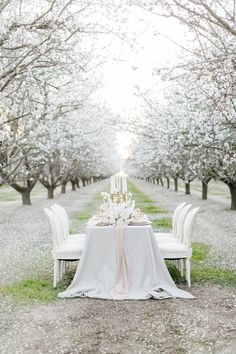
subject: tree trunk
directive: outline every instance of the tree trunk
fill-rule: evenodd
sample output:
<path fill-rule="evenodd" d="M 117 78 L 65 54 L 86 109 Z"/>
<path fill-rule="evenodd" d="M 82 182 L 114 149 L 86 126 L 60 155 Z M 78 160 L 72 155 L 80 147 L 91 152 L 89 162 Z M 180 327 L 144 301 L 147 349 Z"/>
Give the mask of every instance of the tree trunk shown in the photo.
<path fill-rule="evenodd" d="M 167 183 L 167 189 L 171 188 L 170 187 L 170 181 L 169 177 L 166 177 Z"/>
<path fill-rule="evenodd" d="M 31 205 L 31 193 L 38 179 L 33 180 L 35 181 L 28 180 L 26 181 L 27 183 L 27 187 L 23 186 L 23 187 L 18 184 L 13 182 L 11 185 L 11 187 L 15 189 L 15 190 L 21 194 L 22 200 L 22 204 L 25 205 Z"/>
<path fill-rule="evenodd" d="M 161 184 L 160 183 L 160 181 L 158 177 L 156 180 L 157 181 L 157 185 Z"/>
<path fill-rule="evenodd" d="M 76 191 L 76 182 L 74 180 L 70 180 L 72 187 L 72 191 Z"/>
<path fill-rule="evenodd" d="M 21 193 L 22 201 L 23 205 L 31 205 L 31 195 L 30 197 L 31 191 L 21 191 L 23 192 L 19 192 Z"/>
<path fill-rule="evenodd" d="M 61 188 L 61 193 L 64 194 L 66 193 L 66 187 L 67 181 L 66 183 L 62 183 Z"/>
<path fill-rule="evenodd" d="M 231 196 L 231 210 L 236 210 L 236 184 L 231 183 L 227 183 L 228 186 L 230 190 Z"/>
<path fill-rule="evenodd" d="M 185 194 L 188 195 L 190 194 L 190 183 L 188 182 L 189 183 L 185 183 Z"/>
<path fill-rule="evenodd" d="M 77 188 L 80 188 L 80 181 L 78 177 L 76 180 L 76 184 Z"/>
<path fill-rule="evenodd" d="M 82 180 L 82 184 L 85 188 L 86 185 L 86 182 L 84 178 Z"/>
<path fill-rule="evenodd" d="M 53 199 L 54 197 L 54 190 L 55 188 L 51 186 L 49 187 L 47 187 L 48 197 L 48 199 Z"/>
<path fill-rule="evenodd" d="M 208 194 L 208 182 L 203 180 L 202 181 L 202 200 L 207 200 Z"/>
<path fill-rule="evenodd" d="M 47 181 L 43 180 L 39 180 L 40 182 L 47 190 L 48 199 L 53 199 L 54 197 L 54 191 L 57 187 L 58 186 L 60 185 L 54 182 L 51 182 L 51 184 Z"/>
<path fill-rule="evenodd" d="M 178 178 L 174 178 L 174 190 L 177 191 L 178 191 Z"/>
<path fill-rule="evenodd" d="M 160 178 L 161 187 L 162 186 L 164 185 L 162 178 Z"/>

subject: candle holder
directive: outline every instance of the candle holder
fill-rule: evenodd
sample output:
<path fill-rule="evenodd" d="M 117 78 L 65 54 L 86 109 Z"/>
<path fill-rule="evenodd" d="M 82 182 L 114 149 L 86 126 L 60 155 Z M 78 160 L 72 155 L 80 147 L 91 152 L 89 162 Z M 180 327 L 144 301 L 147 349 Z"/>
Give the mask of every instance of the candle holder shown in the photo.
<path fill-rule="evenodd" d="M 115 192 L 110 194 L 111 196 L 112 203 L 113 202 L 120 203 L 124 201 L 127 202 L 127 192 L 123 193 L 119 192 L 121 191 L 117 191 Z"/>

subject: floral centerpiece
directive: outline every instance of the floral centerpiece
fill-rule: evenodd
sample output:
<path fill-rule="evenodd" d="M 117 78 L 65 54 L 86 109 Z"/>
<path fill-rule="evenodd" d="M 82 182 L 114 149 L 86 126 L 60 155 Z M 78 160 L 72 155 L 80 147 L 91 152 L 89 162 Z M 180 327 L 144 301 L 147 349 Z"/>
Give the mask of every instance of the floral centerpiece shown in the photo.
<path fill-rule="evenodd" d="M 140 210 L 135 208 L 135 202 L 132 198 L 132 194 L 128 193 L 122 194 L 117 191 L 110 194 L 105 192 L 101 193 L 103 198 L 103 202 L 98 212 L 89 222 L 90 225 L 94 224 L 109 225 L 124 225 L 131 224 L 132 221 L 145 218 L 145 217 Z"/>

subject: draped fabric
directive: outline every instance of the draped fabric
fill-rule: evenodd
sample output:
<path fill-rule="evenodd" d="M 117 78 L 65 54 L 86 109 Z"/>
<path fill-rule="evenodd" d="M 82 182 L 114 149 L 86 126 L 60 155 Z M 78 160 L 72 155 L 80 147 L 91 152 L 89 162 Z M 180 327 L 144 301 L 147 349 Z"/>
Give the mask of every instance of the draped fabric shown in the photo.
<path fill-rule="evenodd" d="M 168 271 L 150 226 L 126 226 L 121 228 L 113 226 L 107 226 L 103 227 L 87 227 L 85 246 L 78 267 L 71 285 L 63 292 L 57 295 L 62 298 L 69 297 L 86 297 L 106 299 L 147 299 L 151 298 L 160 299 L 175 297 L 182 298 L 195 298 L 190 293 L 181 289 L 177 288 Z"/>
<path fill-rule="evenodd" d="M 115 229 L 116 235 L 116 276 L 115 285 L 113 289 L 112 288 L 111 296 L 112 298 L 117 300 L 121 299 L 125 299 L 128 295 L 128 292 L 131 287 L 132 280 L 131 277 L 128 261 L 125 250 L 124 245 L 124 232 L 125 228 L 121 226 L 117 226 Z"/>

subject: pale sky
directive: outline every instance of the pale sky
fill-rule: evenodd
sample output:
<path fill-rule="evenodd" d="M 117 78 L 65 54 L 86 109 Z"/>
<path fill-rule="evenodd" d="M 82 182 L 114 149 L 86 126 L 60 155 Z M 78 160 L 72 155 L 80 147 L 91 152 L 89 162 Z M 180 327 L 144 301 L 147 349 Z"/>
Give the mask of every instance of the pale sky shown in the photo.
<path fill-rule="evenodd" d="M 182 49 L 170 41 L 173 40 L 183 46 L 186 41 L 185 33 L 183 27 L 174 20 L 162 18 L 140 9 L 134 9 L 130 16 L 128 28 L 131 34 L 137 28 L 139 32 L 145 32 L 137 37 L 137 43 L 135 51 L 127 46 L 121 49 L 119 61 L 112 61 L 106 65 L 105 82 L 105 87 L 99 93 L 101 98 L 108 102 L 115 113 L 126 113 L 131 110 L 136 108 L 138 101 L 134 94 L 135 92 L 134 86 L 138 85 L 142 90 L 151 87 L 155 81 L 152 75 L 153 68 L 162 67 L 168 65 L 175 65 L 177 58 Z M 120 52 L 119 43 L 115 42 L 114 52 Z M 157 32 L 163 34 L 158 36 Z M 167 36 L 170 40 L 163 36 Z"/>
<path fill-rule="evenodd" d="M 132 33 L 137 30 L 139 34 L 137 37 L 137 43 L 134 51 L 128 46 L 120 45 L 119 41 L 114 41 L 112 50 L 116 53 L 120 53 L 118 60 L 110 61 L 106 66 L 106 71 L 104 77 L 105 85 L 102 89 L 98 91 L 98 99 L 102 101 L 109 106 L 114 113 L 122 117 L 134 117 L 142 112 L 141 101 L 135 94 L 136 91 L 135 86 L 139 86 L 141 91 L 145 91 L 153 86 L 158 98 L 162 99 L 162 87 L 160 81 L 157 85 L 157 78 L 153 76 L 153 69 L 163 67 L 167 65 L 175 65 L 181 52 L 181 48 L 172 41 L 184 46 L 187 39 L 184 29 L 177 21 L 159 17 L 140 9 L 133 9 L 129 15 L 128 32 Z M 117 135 L 118 144 L 117 149 L 122 158 L 127 158 L 129 155 L 129 149 L 132 142 L 132 135 L 126 132 L 122 132 Z"/>

